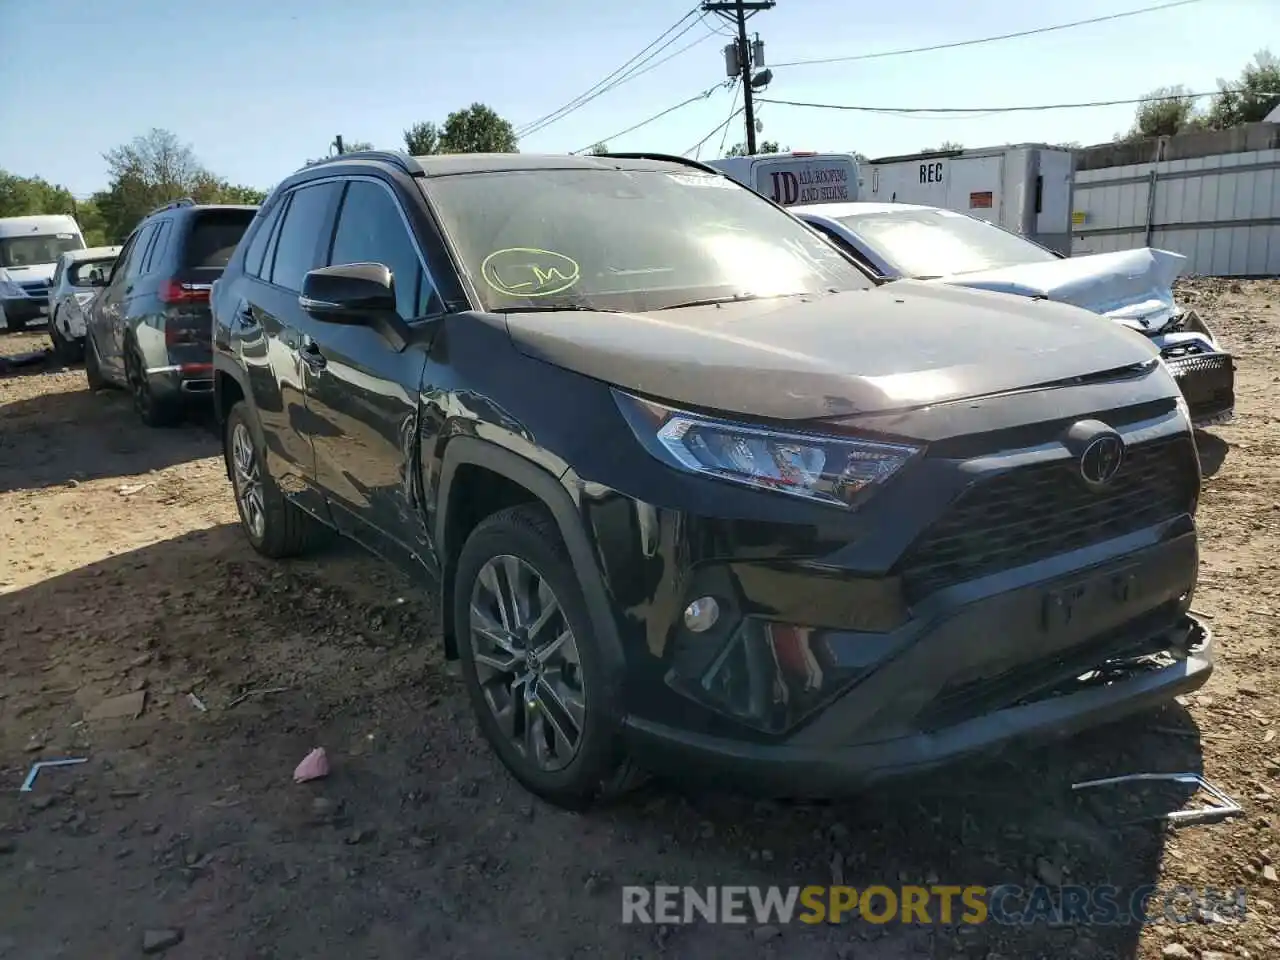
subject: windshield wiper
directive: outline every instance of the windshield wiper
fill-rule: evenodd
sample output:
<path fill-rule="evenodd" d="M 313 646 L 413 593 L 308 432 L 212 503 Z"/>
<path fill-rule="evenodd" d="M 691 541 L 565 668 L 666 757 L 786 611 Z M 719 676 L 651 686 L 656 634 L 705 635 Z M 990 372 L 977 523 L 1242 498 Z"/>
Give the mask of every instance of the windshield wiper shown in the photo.
<path fill-rule="evenodd" d="M 492 312 L 501 314 L 518 313 L 576 312 L 615 313 L 623 312 L 618 310 L 573 304 L 574 305 L 536 305 L 516 307 L 506 307 L 496 308 Z"/>
<path fill-rule="evenodd" d="M 811 295 L 807 291 L 794 293 L 766 295 L 758 294 L 743 294 L 730 296 L 700 299 L 679 302 L 658 309 L 662 310 L 670 310 L 693 307 L 731 303 L 736 303 L 767 299 L 776 299 Z"/>

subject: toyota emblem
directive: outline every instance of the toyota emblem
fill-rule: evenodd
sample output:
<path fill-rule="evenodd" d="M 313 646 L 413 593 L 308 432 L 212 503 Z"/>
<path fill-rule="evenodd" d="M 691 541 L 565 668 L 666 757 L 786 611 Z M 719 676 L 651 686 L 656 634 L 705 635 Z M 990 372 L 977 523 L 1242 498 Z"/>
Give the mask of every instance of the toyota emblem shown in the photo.
<path fill-rule="evenodd" d="M 1085 448 L 1080 458 L 1080 473 L 1085 482 L 1091 486 L 1102 486 L 1108 483 L 1115 477 L 1123 462 L 1125 451 L 1125 444 L 1120 436 L 1113 434 L 1105 434 L 1094 439 Z"/>

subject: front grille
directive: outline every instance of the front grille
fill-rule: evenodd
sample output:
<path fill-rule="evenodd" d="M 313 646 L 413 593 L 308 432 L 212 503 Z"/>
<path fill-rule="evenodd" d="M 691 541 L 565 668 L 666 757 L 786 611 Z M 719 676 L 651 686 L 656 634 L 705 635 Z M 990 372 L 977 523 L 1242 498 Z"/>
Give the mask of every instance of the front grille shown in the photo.
<path fill-rule="evenodd" d="M 1077 458 L 1014 469 L 974 484 L 953 503 L 945 514 L 910 550 L 899 569 L 910 601 L 946 587 L 1041 560 L 1133 532 L 1188 512 L 1197 491 L 1198 470 L 1191 440 L 1187 436 L 1153 441 L 1130 447 L 1116 477 L 1102 490 L 1089 489 L 1079 477 Z"/>
<path fill-rule="evenodd" d="M 35 298 L 47 297 L 48 293 L 48 289 L 47 285 L 41 282 L 33 282 L 29 283 L 24 283 L 20 285 L 28 297 Z"/>
<path fill-rule="evenodd" d="M 1233 361 L 1230 355 L 1218 353 L 1186 356 L 1169 360 L 1166 363 L 1175 377 L 1179 378 L 1196 373 L 1212 373 L 1233 372 Z"/>

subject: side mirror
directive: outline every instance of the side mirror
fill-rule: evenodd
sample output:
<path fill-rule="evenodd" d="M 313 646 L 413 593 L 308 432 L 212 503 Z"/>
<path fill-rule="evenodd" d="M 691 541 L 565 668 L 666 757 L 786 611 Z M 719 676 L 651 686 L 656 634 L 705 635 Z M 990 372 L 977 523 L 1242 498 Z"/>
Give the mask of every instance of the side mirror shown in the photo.
<path fill-rule="evenodd" d="M 335 324 L 372 327 L 387 338 L 397 350 L 403 350 L 408 341 L 410 329 L 396 311 L 396 301 L 392 272 L 382 263 L 352 263 L 314 269 L 305 275 L 298 301 L 302 309 L 317 320 Z"/>

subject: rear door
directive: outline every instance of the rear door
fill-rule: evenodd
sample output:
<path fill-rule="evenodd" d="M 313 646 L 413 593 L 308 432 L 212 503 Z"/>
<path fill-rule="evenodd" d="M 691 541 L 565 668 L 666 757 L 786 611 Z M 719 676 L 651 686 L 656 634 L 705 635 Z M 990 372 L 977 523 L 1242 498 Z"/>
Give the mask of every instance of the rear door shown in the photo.
<path fill-rule="evenodd" d="M 251 238 L 244 253 L 244 273 L 236 287 L 240 298 L 232 319 L 234 346 L 246 369 L 253 406 L 263 431 L 266 467 L 281 489 L 307 509 L 320 516 L 327 516 L 328 509 L 315 484 L 315 463 L 311 440 L 315 427 L 309 414 L 305 393 L 308 371 L 298 354 L 304 339 L 303 326 L 313 323 L 298 306 L 302 277 L 321 263 L 328 246 L 334 209 L 342 188 L 339 180 L 303 184 L 277 200 Z"/>

